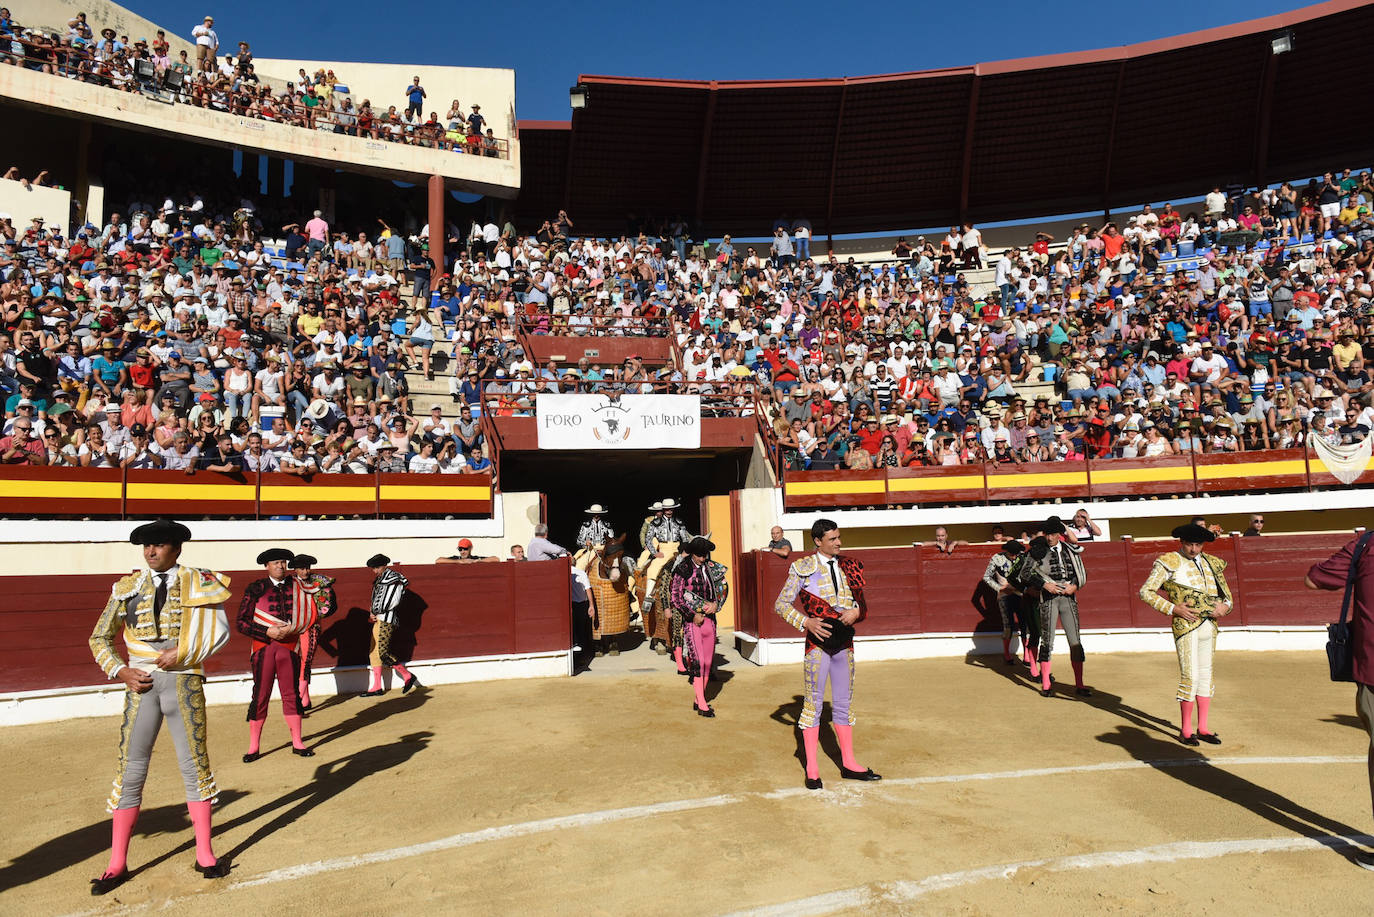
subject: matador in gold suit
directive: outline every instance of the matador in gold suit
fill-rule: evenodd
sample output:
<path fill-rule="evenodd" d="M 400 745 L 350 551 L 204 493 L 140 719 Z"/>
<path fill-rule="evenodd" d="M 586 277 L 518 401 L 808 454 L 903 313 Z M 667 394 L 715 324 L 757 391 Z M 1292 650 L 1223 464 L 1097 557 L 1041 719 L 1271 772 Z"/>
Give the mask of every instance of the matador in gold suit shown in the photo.
<path fill-rule="evenodd" d="M 180 565 L 177 561 L 190 532 L 183 524 L 163 519 L 135 528 L 129 540 L 142 547 L 147 567 L 118 580 L 88 641 L 94 658 L 108 678 L 124 683 L 125 691 L 117 770 L 106 808 L 113 814 L 112 845 L 109 866 L 99 878 L 92 880 L 92 895 L 104 895 L 130 878 L 126 860 L 130 838 L 140 810 L 152 750 L 159 732 L 166 726 L 174 745 L 196 839 L 196 869 L 209 879 L 227 876 L 230 870 L 214 856 L 211 841 L 211 806 L 218 791 L 209 762 L 202 662 L 228 642 L 229 630 L 224 604 L 230 599 L 229 578 L 220 573 Z M 120 655 L 114 641 L 121 633 L 128 656 L 127 664 Z"/>
<path fill-rule="evenodd" d="M 1199 740 L 1220 745 L 1220 737 L 1211 730 L 1209 722 L 1210 703 L 1214 692 L 1213 657 L 1218 630 L 1217 619 L 1230 613 L 1233 608 L 1231 594 L 1225 575 L 1226 561 L 1204 552 L 1205 546 L 1216 538 L 1211 532 L 1195 523 L 1174 528 L 1172 535 L 1180 540 L 1179 549 L 1157 558 L 1147 579 L 1140 589 L 1140 598 L 1161 613 L 1170 616 L 1180 671 L 1177 698 L 1180 703 L 1182 721 L 1180 739 L 1185 745 L 1198 746 Z M 1193 726 L 1194 708 L 1198 719 L 1196 733 Z"/>

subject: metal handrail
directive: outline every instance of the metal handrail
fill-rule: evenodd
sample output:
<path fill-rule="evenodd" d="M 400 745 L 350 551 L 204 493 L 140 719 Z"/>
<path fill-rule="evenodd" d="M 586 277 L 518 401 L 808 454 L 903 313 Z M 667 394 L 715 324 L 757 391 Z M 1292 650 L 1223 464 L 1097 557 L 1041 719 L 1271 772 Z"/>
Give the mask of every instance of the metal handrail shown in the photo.
<path fill-rule="evenodd" d="M 590 390 L 579 384 L 577 392 L 554 392 L 539 388 L 539 380 L 529 380 L 529 390 L 511 390 L 512 384 L 524 387 L 521 379 L 484 382 L 481 402 L 483 416 L 536 416 L 538 395 L 543 391 L 550 393 L 599 394 L 609 396 L 647 394 L 692 394 L 701 396 L 702 417 L 746 417 L 758 413 L 758 384 L 751 380 L 716 383 L 607 380 L 592 384 L 596 390 Z"/>
<path fill-rule="evenodd" d="M 640 317 L 645 326 L 641 329 L 630 328 L 620 324 L 624 319 L 592 318 L 589 322 L 574 328 L 567 323 L 575 316 L 541 313 L 534 317 L 524 316 L 518 317 L 518 325 L 524 333 L 535 336 L 645 337 L 656 338 L 671 337 L 670 317 L 650 323 Z"/>
<path fill-rule="evenodd" d="M 120 87 L 112 85 L 109 78 L 83 71 L 83 65 L 95 63 L 97 59 L 87 49 L 66 45 L 56 47 L 52 58 L 31 56 L 27 53 L 18 55 L 4 48 L 16 41 L 28 50 L 38 47 L 35 43 L 18 36 L 0 37 L 0 63 L 13 60 L 36 72 L 44 72 L 43 67 L 53 67 L 56 71 L 52 75 L 122 91 Z M 269 118 L 241 108 L 231 92 L 231 109 L 188 101 L 197 94 L 192 85 L 201 72 L 195 71 L 186 75 L 180 88 L 169 87 L 166 76 L 170 69 L 150 79 L 131 76 L 127 83 L 143 95 L 156 91 L 158 99 L 174 104 L 189 104 L 195 107 L 233 116 L 289 125 L 296 123 L 281 116 Z M 325 130 L 380 142 L 395 142 L 384 127 L 373 127 L 366 135 L 357 128 L 358 112 L 351 111 L 352 123 L 343 123 L 337 116 L 342 112 L 303 108 L 298 104 L 295 110 L 306 113 L 307 124 L 296 125 L 308 130 Z M 474 151 L 465 139 L 461 149 L 446 139 L 448 133 L 441 124 L 441 139 L 403 144 L 503 159 L 510 159 L 510 140 L 505 138 L 492 138 L 490 142 L 482 135 Z M 419 125 L 401 118 L 399 122 L 412 134 Z M 374 125 L 390 124 L 374 114 Z M 279 93 L 272 94 L 274 106 Z"/>

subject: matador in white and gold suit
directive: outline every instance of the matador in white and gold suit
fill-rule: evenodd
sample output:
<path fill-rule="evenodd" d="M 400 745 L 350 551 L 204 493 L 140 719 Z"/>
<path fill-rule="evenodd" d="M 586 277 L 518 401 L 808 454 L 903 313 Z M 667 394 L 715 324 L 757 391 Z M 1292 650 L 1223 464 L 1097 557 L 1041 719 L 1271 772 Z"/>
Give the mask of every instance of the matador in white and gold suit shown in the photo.
<path fill-rule="evenodd" d="M 1180 540 L 1179 549 L 1156 558 L 1149 577 L 1140 589 L 1140 598 L 1161 613 L 1170 616 L 1180 671 L 1180 677 L 1176 696 L 1180 703 L 1182 724 L 1179 741 L 1195 747 L 1199 740 L 1220 745 L 1220 737 L 1211 730 L 1208 717 L 1215 686 L 1213 660 L 1218 630 L 1217 619 L 1231 613 L 1233 601 L 1225 575 L 1226 561 L 1204 552 L 1205 546 L 1216 538 L 1211 532 L 1195 523 L 1174 528 L 1172 535 Z M 1194 708 L 1198 718 L 1196 733 L 1193 726 Z"/>

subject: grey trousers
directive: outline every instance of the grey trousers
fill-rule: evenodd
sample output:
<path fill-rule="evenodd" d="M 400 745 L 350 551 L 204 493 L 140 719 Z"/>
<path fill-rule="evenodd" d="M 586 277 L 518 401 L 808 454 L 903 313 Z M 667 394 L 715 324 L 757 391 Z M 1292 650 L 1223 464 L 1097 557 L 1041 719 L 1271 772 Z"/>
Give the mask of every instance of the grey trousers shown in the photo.
<path fill-rule="evenodd" d="M 126 690 L 124 717 L 121 729 L 118 767 L 107 809 L 140 807 L 152 750 L 164 721 L 172 738 L 188 801 L 211 800 L 218 794 L 209 763 L 207 745 L 207 725 L 202 676 L 153 671 L 153 688 L 142 694 Z"/>
<path fill-rule="evenodd" d="M 1040 662 L 1050 661 L 1055 638 L 1056 620 L 1062 625 L 1069 645 L 1072 658 L 1081 660 L 1083 655 L 1080 642 L 1078 608 L 1075 597 L 1069 596 L 1043 594 L 1039 605 L 1040 627 L 1040 644 L 1038 658 Z"/>
<path fill-rule="evenodd" d="M 1374 686 L 1357 683 L 1356 705 L 1357 713 L 1367 732 L 1370 736 L 1370 745 L 1368 753 L 1367 767 L 1371 793 L 1371 804 L 1374 808 Z"/>

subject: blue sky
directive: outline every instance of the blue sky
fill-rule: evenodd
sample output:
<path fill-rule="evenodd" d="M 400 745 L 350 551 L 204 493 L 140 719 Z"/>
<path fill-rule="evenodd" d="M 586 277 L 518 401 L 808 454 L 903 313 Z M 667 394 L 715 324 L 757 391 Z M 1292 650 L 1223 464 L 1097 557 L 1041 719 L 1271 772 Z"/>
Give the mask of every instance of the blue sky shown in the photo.
<path fill-rule="evenodd" d="M 927 69 L 1135 43 L 1265 16 L 1295 8 L 1295 0 L 1212 0 L 1206 4 L 1168 0 L 1126 5 L 1066 0 L 1047 3 L 881 3 L 862 0 L 828 4 L 801 0 L 783 4 L 532 3 L 528 2 L 438 4 L 416 0 L 338 0 L 323 4 L 240 3 L 191 5 L 171 0 L 125 0 L 128 8 L 186 37 L 205 12 L 213 13 L 223 45 L 247 38 L 258 56 L 513 68 L 517 75 L 517 112 L 520 119 L 568 119 L 568 90 L 579 73 L 686 79 L 759 79 L 848 76 Z"/>

